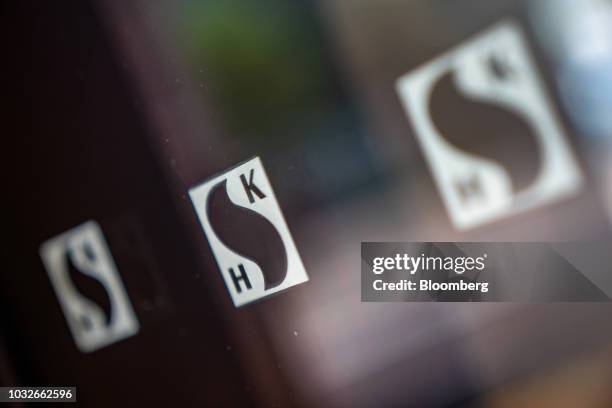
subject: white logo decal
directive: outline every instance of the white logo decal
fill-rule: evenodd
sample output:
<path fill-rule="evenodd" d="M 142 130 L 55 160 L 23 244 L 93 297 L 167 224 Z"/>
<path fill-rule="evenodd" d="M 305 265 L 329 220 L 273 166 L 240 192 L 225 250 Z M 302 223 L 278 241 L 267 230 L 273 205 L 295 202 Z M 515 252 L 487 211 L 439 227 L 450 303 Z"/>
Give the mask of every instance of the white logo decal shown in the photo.
<path fill-rule="evenodd" d="M 419 68 L 399 78 L 397 88 L 406 112 L 413 123 L 416 134 L 454 225 L 460 229 L 470 228 L 557 200 L 576 193 L 583 182 L 581 172 L 568 145 L 563 131 L 552 109 L 530 55 L 520 27 L 511 22 L 504 22 L 466 42 Z"/>
<path fill-rule="evenodd" d="M 237 307 L 307 281 L 308 277 L 281 211 L 260 159 L 256 157 L 189 190 L 190 196 L 233 302 Z"/>
<path fill-rule="evenodd" d="M 139 331 L 139 324 L 99 225 L 93 221 L 89 221 L 45 242 L 40 249 L 41 256 L 77 347 L 83 352 L 90 352 L 135 334 Z M 99 304 L 86 297 L 77 288 L 76 281 L 81 279 L 97 285 L 108 298 L 109 313 Z"/>

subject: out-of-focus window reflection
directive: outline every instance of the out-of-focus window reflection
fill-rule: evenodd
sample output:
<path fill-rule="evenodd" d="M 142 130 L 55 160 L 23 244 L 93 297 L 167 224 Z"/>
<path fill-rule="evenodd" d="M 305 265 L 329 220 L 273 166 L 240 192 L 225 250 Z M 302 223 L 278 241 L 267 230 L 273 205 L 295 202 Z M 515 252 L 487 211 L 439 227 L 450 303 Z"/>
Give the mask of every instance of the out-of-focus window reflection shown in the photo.
<path fill-rule="evenodd" d="M 610 138 L 612 133 L 612 118 L 608 110 L 612 103 L 612 4 L 606 0 L 544 0 L 530 3 L 534 28 L 541 39 L 546 51 L 555 62 L 556 80 L 569 114 L 581 131 L 587 135 L 604 138 Z"/>

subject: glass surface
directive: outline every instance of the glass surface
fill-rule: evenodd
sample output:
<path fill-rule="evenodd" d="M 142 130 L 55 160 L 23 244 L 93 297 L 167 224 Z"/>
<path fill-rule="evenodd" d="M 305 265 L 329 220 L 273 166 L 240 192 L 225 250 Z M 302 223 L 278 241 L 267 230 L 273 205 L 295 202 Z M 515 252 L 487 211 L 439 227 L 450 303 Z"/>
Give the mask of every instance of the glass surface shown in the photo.
<path fill-rule="evenodd" d="M 491 304 L 367 303 L 360 302 L 360 243 L 366 241 L 595 241 L 605 246 L 612 237 L 612 125 L 609 112 L 612 107 L 612 3 L 603 0 L 523 1 L 266 0 L 154 1 L 128 2 L 98 1 L 90 7 L 66 6 L 68 15 L 81 13 L 99 24 L 98 31 L 77 25 L 64 29 L 75 44 L 79 31 L 91 44 L 56 46 L 44 62 L 59 84 L 70 84 L 70 101 L 52 105 L 59 88 L 33 81 L 28 88 L 35 102 L 35 134 L 42 142 L 27 155 L 35 174 L 23 177 L 33 189 L 23 188 L 27 204 L 18 218 L 25 221 L 23 253 L 31 259 L 23 276 L 5 278 L 4 301 L 11 306 L 9 350 L 19 350 L 17 377 L 61 385 L 77 385 L 78 396 L 93 405 L 110 403 L 133 382 L 138 392 L 157 387 L 160 401 L 186 404 L 286 406 L 370 406 L 523 405 L 527 402 L 584 401 L 586 406 L 612 401 L 605 379 L 610 377 L 612 333 L 609 304 Z M 502 50 L 482 65 L 489 71 L 469 70 L 467 84 L 505 83 L 509 94 L 537 90 L 536 107 L 548 112 L 529 122 L 511 108 L 493 109 L 486 100 L 473 108 L 465 94 L 441 91 L 435 110 L 451 125 L 436 128 L 463 150 L 505 164 L 515 188 L 538 177 L 544 161 L 568 151 L 556 172 L 559 191 L 527 193 L 525 209 L 512 189 L 508 209 L 466 229 L 457 226 L 434 165 L 398 85 L 400 79 L 442 57 L 452 67 L 463 56 L 448 53 L 507 22 L 519 32 L 518 61 Z M 234 308 L 187 191 L 256 155 L 260 158 L 310 281 L 241 308 Z M 100 224 L 139 318 L 140 332 L 95 355 L 77 353 L 38 257 L 39 244 L 91 218 Z M 23 320 L 37 311 L 38 305 L 46 305 L 45 323 L 30 328 Z M 584 381 L 585 394 L 567 392 L 567 384 L 580 376 Z M 31 285 L 38 300 L 30 305 L 17 295 Z M 563 149 L 544 150 L 539 131 Z M 58 329 L 62 334 L 45 344 L 34 340 Z M 89 47 L 105 50 L 107 58 L 87 57 Z M 495 178 L 486 188 L 504 190 L 505 182 Z M 47 120 L 58 144 L 43 136 Z M 110 357 L 133 365 L 125 373 Z M 552 120 L 554 131 L 539 129 L 544 120 Z M 52 26 L 42 26 L 39 36 L 52 32 Z M 39 213 L 39 221 L 28 218 L 27 211 Z M 49 21 L 64 21 L 59 10 Z M 97 386 L 103 377 L 108 394 Z M 488 46 L 475 44 L 475 55 Z"/>

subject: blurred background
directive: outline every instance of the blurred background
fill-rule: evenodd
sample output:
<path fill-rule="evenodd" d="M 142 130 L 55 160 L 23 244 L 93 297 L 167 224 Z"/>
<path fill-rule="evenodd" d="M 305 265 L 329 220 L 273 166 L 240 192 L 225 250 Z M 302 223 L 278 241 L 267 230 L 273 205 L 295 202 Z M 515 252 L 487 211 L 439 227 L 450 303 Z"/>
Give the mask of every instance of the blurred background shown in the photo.
<path fill-rule="evenodd" d="M 0 346 L 0 380 L 3 385 L 76 385 L 79 402 L 87 406 L 134 403 L 227 406 L 363 406 L 612 407 L 612 306 L 608 303 L 475 304 L 367 303 L 360 302 L 360 242 L 369 241 L 592 241 L 612 247 L 612 7 L 610 0 L 376 0 L 213 0 L 143 1 L 69 0 L 61 2 L 16 2 L 4 5 L 7 65 L 23 78 L 14 93 L 17 127 L 9 133 L 5 176 L 8 180 L 9 223 L 17 229 L 7 254 L 11 265 L 1 272 L 2 342 Z M 454 228 L 396 87 L 397 79 L 501 21 L 513 21 L 522 29 L 549 108 L 557 119 L 583 178 L 578 193 L 465 230 Z M 187 189 L 254 155 L 262 159 L 311 281 L 266 300 L 238 309 L 233 306 L 188 197 Z M 101 225 L 141 326 L 138 335 L 84 355 L 75 346 L 37 250 L 42 242 L 91 218 Z M 474 144 L 491 138 L 490 134 L 469 132 L 460 136 Z M 481 117 L 464 120 L 487 122 L 494 130 L 496 121 Z M 516 154 L 518 168 L 528 155 Z"/>

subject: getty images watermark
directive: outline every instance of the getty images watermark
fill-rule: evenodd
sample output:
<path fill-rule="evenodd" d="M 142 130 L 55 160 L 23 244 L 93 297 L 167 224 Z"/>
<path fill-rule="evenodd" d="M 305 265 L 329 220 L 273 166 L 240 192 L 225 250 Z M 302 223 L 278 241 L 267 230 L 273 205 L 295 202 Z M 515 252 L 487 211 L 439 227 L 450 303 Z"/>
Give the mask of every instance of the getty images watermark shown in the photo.
<path fill-rule="evenodd" d="M 609 250 L 604 250 L 591 243 L 488 243 L 484 242 L 442 243 L 425 242 L 415 243 L 395 243 L 365 242 L 361 245 L 361 299 L 365 302 L 429 302 L 433 301 L 470 302 L 495 302 L 499 301 L 522 302 L 572 301 L 589 302 L 609 301 L 612 296 L 612 281 L 604 271 L 608 270 L 612 257 Z"/>
<path fill-rule="evenodd" d="M 423 252 L 418 256 L 411 256 L 404 253 L 389 257 L 375 257 L 372 261 L 372 272 L 377 275 L 390 271 L 401 271 L 408 274 L 412 277 L 419 271 L 423 277 L 423 272 L 443 272 L 447 274 L 453 273 L 457 275 L 462 275 L 467 272 L 482 271 L 486 269 L 485 261 L 488 254 L 478 257 L 426 256 Z M 373 281 L 372 288 L 376 291 L 454 291 L 479 291 L 483 293 L 488 292 L 488 282 L 475 282 L 465 279 L 461 279 L 452 282 L 452 276 L 448 276 L 450 280 L 441 282 L 430 279 L 403 279 L 393 282 L 387 282 L 381 278 Z"/>

